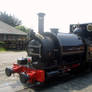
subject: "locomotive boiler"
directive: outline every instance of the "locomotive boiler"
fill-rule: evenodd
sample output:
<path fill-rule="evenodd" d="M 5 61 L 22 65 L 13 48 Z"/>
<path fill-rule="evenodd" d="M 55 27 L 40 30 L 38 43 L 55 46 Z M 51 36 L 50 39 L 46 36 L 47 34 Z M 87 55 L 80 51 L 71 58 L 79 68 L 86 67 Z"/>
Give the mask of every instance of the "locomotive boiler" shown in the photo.
<path fill-rule="evenodd" d="M 32 31 L 31 32 L 29 35 L 27 43 L 27 47 L 26 50 L 28 54 L 28 57 L 26 58 L 22 58 L 18 59 L 17 64 L 14 64 L 12 68 L 6 68 L 5 71 L 7 76 L 11 76 L 11 74 L 18 73 L 20 78 L 20 81 L 25 84 L 28 83 L 34 84 L 39 83 L 43 83 L 47 80 L 55 76 L 62 75 L 63 75 L 66 73 L 75 73 L 79 71 L 83 71 L 87 69 L 90 66 L 91 69 L 92 55 L 92 25 L 91 23 L 89 24 L 71 25 L 70 28 L 71 33 L 61 33 L 57 31 L 47 32 L 42 32 L 39 34 L 37 34 Z M 42 30 L 41 28 L 40 30 Z"/>

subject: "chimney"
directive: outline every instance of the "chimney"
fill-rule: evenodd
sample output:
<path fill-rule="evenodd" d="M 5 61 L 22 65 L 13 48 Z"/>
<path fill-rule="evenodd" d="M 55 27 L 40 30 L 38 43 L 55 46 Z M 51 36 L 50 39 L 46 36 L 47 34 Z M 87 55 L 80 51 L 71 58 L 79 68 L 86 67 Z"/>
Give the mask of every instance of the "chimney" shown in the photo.
<path fill-rule="evenodd" d="M 44 31 L 44 18 L 45 14 L 43 13 L 38 13 L 38 31 L 41 35 Z"/>
<path fill-rule="evenodd" d="M 51 33 L 55 34 L 56 36 L 58 32 L 58 28 L 51 28 Z"/>

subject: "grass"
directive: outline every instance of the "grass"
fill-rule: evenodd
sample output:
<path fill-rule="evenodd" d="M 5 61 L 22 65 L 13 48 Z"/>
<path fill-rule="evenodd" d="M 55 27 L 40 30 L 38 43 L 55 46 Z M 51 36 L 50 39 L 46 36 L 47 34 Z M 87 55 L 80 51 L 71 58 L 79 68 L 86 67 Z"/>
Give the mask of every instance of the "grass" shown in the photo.
<path fill-rule="evenodd" d="M 6 51 L 6 49 L 2 47 L 0 47 L 0 52 Z"/>
<path fill-rule="evenodd" d="M 0 52 L 5 51 L 7 50 L 2 46 L 6 43 L 1 41 L 0 41 Z"/>

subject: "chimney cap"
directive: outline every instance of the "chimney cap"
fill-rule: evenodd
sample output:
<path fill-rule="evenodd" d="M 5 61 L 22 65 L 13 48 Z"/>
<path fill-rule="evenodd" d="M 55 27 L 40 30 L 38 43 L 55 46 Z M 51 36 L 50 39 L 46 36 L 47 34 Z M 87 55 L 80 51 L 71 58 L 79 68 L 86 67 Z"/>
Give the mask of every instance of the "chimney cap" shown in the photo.
<path fill-rule="evenodd" d="M 45 16 L 45 13 L 38 13 L 38 16 L 42 17 Z"/>

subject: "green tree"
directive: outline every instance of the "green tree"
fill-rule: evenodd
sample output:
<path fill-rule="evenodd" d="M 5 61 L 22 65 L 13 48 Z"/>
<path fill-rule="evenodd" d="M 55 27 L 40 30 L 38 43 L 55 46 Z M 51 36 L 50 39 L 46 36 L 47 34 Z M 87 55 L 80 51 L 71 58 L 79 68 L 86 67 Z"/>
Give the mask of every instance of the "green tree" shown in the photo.
<path fill-rule="evenodd" d="M 24 32 L 28 33 L 31 29 L 29 28 L 27 28 L 23 26 L 16 26 L 16 29 L 18 29 Z"/>
<path fill-rule="evenodd" d="M 22 21 L 21 23 L 21 20 L 20 20 L 13 15 L 13 16 L 10 14 L 5 13 L 7 12 L 0 12 L 0 20 L 14 27 L 17 26 L 21 25 Z"/>

